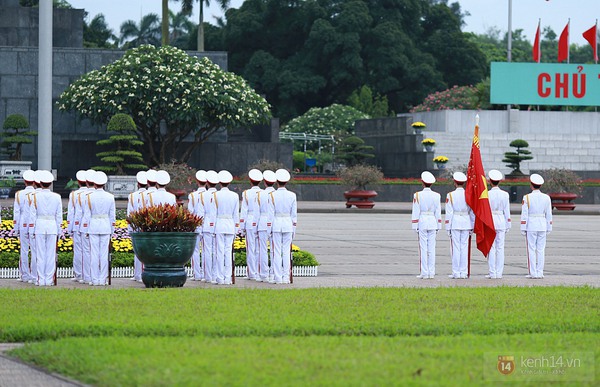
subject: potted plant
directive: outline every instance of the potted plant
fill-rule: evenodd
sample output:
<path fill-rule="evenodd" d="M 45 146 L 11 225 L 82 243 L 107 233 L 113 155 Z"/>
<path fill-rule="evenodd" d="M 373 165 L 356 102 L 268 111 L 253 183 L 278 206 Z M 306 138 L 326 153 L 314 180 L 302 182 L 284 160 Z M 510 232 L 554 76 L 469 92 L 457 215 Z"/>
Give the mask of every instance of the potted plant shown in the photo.
<path fill-rule="evenodd" d="M 515 177 L 519 178 L 524 176 L 523 172 L 520 169 L 520 162 L 533 159 L 533 157 L 528 149 L 526 149 L 529 145 L 527 141 L 521 139 L 517 139 L 512 141 L 509 145 L 512 147 L 516 148 L 516 151 L 506 152 L 505 151 L 504 158 L 502 161 L 506 163 L 506 166 L 513 169 L 511 173 L 506 176 L 510 177 Z"/>
<path fill-rule="evenodd" d="M 343 194 L 346 199 L 346 208 L 351 208 L 353 204 L 358 208 L 374 208 L 374 202 L 369 200 L 377 196 L 377 192 L 373 190 L 367 190 L 367 185 L 378 183 L 383 180 L 384 176 L 377 166 L 361 164 L 345 168 L 337 172 L 337 175 L 343 183 L 351 188 Z"/>
<path fill-rule="evenodd" d="M 142 280 L 147 287 L 182 287 L 186 281 L 187 275 L 184 266 L 190 259 L 193 253 L 197 238 L 196 228 L 202 224 L 202 218 L 195 215 L 182 206 L 164 204 L 157 206 L 150 206 L 131 213 L 126 219 L 132 228 L 131 237 L 134 252 L 143 264 Z"/>
<path fill-rule="evenodd" d="M 366 159 L 375 157 L 376 156 L 370 152 L 375 148 L 372 146 L 366 145 L 364 140 L 357 136 L 350 136 L 343 139 L 339 149 L 338 159 L 340 160 L 350 167 L 353 166 L 364 163 Z"/>
<path fill-rule="evenodd" d="M 554 168 L 542 171 L 540 173 L 546 181 L 542 187 L 547 194 L 551 197 L 553 209 L 561 210 L 573 210 L 576 205 L 572 201 L 579 197 L 582 191 L 582 185 L 581 178 L 571 170 L 559 168 Z"/>
<path fill-rule="evenodd" d="M 426 138 L 421 141 L 421 142 L 425 149 L 425 151 L 429 152 L 433 151 L 433 148 L 436 143 L 436 142 L 434 139 L 430 138 Z"/>
<path fill-rule="evenodd" d="M 437 165 L 438 169 L 444 169 L 446 168 L 446 164 L 449 160 L 449 158 L 445 156 L 440 155 L 433 158 L 433 162 Z"/>
<path fill-rule="evenodd" d="M 32 161 L 22 161 L 22 148 L 23 144 L 31 144 L 33 141 L 32 137 L 37 135 L 37 132 L 29 130 L 29 122 L 22 114 L 12 114 L 7 116 L 3 123 L 0 146 L 1 150 L 0 153 L 6 156 L 9 159 L 0 161 L 3 173 L 2 177 L 13 177 L 19 179 L 22 175 L 24 171 L 31 169 Z"/>
<path fill-rule="evenodd" d="M 11 190 L 16 184 L 14 178 L 10 177 L 6 178 L 0 178 L 0 199 L 7 199 L 9 196 Z"/>
<path fill-rule="evenodd" d="M 417 122 L 413 122 L 411 125 L 415 132 L 415 134 L 421 134 L 424 129 L 426 128 L 426 124 L 422 122 L 418 121 Z"/>

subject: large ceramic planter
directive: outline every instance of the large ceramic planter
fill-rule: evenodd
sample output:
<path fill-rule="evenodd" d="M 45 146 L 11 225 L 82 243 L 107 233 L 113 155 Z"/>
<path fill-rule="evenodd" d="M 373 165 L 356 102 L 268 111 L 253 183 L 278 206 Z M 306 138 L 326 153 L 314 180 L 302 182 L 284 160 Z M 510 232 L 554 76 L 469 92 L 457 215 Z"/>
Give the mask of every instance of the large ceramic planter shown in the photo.
<path fill-rule="evenodd" d="M 351 208 L 353 204 L 358 208 L 366 208 L 368 209 L 373 208 L 375 203 L 369 199 L 377 197 L 377 192 L 372 190 L 352 190 L 344 192 L 344 197 L 347 199 L 346 204 L 346 208 Z"/>
<path fill-rule="evenodd" d="M 185 284 L 187 276 L 184 266 L 190 259 L 194 250 L 197 238 L 197 233 L 189 232 L 139 232 L 135 233 L 131 233 L 133 248 L 135 253 L 143 264 L 142 280 L 146 287 L 181 287 Z"/>
<path fill-rule="evenodd" d="M 578 197 L 578 195 L 574 193 L 548 193 L 552 201 L 552 207 L 558 210 L 574 210 L 576 206 L 574 203 L 570 203 Z"/>

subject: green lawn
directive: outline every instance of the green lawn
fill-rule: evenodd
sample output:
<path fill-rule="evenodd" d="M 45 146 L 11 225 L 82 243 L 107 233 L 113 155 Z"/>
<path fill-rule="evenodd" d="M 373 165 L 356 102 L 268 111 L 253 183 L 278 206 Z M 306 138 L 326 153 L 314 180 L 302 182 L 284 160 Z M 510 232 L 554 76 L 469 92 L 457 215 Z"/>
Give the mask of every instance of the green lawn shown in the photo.
<path fill-rule="evenodd" d="M 593 365 L 600 356 L 600 294 L 597 288 L 571 288 L 561 287 L 519 288 L 501 287 L 497 288 L 440 288 L 432 289 L 386 288 L 265 290 L 261 289 L 87 289 L 77 290 L 55 289 L 0 290 L 0 341 L 28 342 L 25 347 L 11 352 L 15 356 L 89 384 L 106 386 L 131 385 L 326 385 L 483 384 L 505 380 L 496 370 L 497 356 L 528 353 L 582 357 L 582 368 L 558 377 L 538 376 L 518 379 L 535 385 L 548 380 L 571 384 L 594 385 L 598 377 Z"/>

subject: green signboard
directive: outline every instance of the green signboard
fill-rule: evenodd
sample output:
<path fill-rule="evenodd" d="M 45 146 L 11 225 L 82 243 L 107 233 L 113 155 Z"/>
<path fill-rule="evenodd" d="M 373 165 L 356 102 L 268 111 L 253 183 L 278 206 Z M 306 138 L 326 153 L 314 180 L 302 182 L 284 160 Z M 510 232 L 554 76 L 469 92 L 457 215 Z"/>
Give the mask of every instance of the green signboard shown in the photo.
<path fill-rule="evenodd" d="M 588 64 L 559 64 L 525 63 L 492 62 L 491 71 L 491 85 L 490 102 L 494 104 L 554 105 L 600 106 L 600 65 Z"/>

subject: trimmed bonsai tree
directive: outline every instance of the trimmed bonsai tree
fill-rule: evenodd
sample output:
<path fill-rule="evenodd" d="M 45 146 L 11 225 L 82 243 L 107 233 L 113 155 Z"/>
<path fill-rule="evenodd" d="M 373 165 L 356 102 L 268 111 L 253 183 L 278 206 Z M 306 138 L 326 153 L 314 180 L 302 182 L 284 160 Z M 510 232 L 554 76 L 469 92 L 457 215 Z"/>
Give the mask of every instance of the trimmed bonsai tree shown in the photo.
<path fill-rule="evenodd" d="M 111 146 L 112 150 L 97 153 L 96 155 L 102 161 L 108 165 L 93 167 L 95 169 L 118 175 L 125 175 L 127 170 L 138 170 L 147 168 L 143 161 L 143 157 L 141 153 L 134 148 L 143 145 L 142 141 L 138 139 L 136 132 L 136 126 L 130 115 L 119 113 L 110 118 L 107 128 L 107 132 L 117 132 L 106 139 L 97 141 L 96 144 L 102 146 Z"/>
<path fill-rule="evenodd" d="M 384 176 L 380 169 L 378 167 L 371 165 L 358 164 L 350 167 L 344 168 L 338 171 L 337 174 L 343 184 L 349 186 L 351 190 L 367 190 L 367 185 L 379 183 L 383 180 Z"/>
<path fill-rule="evenodd" d="M 340 153 L 338 156 L 338 158 L 346 163 L 349 167 L 364 163 L 366 159 L 374 157 L 374 154 L 368 152 L 372 151 L 375 147 L 365 144 L 364 140 L 359 137 L 355 136 L 350 136 L 345 138 L 342 142 L 340 149 Z"/>
<path fill-rule="evenodd" d="M 21 161 L 22 153 L 22 145 L 32 143 L 32 136 L 36 136 L 38 132 L 29 130 L 29 122 L 22 114 L 11 114 L 4 120 L 3 127 L 2 142 L 0 146 L 2 149 L 2 153 L 8 156 L 9 160 L 17 161 Z"/>
<path fill-rule="evenodd" d="M 533 159 L 533 157 L 528 149 L 526 149 L 529 145 L 527 141 L 520 139 L 516 139 L 510 143 L 510 146 L 516 148 L 516 151 L 509 152 L 505 152 L 504 157 L 502 161 L 506 163 L 506 166 L 513 169 L 510 175 L 524 175 L 520 169 L 520 162 Z"/>

